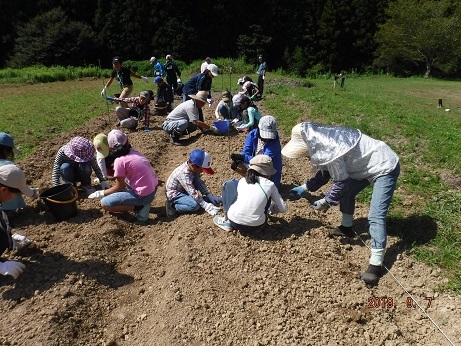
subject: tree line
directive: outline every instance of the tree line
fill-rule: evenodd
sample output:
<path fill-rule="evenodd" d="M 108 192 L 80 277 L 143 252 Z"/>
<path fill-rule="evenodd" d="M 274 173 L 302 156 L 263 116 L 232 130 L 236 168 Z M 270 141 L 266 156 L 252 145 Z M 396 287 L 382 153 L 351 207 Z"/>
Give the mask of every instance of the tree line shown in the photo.
<path fill-rule="evenodd" d="M 38 1 L 20 0 L 0 0 L 1 40 L 0 67 L 23 67 L 36 64 L 81 66 L 102 64 L 102 68 L 109 68 L 113 56 L 118 55 L 131 60 L 147 60 L 154 55 L 163 60 L 167 53 L 184 62 L 211 57 L 244 57 L 247 61 L 256 63 L 257 55 L 264 54 L 271 69 L 281 68 L 285 71 L 301 76 L 328 71 L 336 73 L 344 71 L 371 72 L 381 70 L 400 75 L 416 74 L 456 76 L 461 72 L 460 58 L 461 18 L 459 0 L 267 0 L 263 2 L 241 1 L 201 0 L 193 2 L 181 0 L 122 0 L 115 2 L 100 0 L 42 0 Z"/>

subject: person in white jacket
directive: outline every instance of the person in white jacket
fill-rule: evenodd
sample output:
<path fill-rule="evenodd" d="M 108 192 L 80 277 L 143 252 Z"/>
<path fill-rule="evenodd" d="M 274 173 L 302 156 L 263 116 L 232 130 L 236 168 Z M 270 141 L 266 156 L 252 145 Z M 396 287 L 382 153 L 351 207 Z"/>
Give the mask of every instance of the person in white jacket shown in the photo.
<path fill-rule="evenodd" d="M 293 127 L 291 139 L 282 150 L 282 155 L 291 158 L 309 157 L 314 169 L 318 170 L 317 174 L 303 185 L 294 188 L 289 192 L 295 200 L 301 198 L 304 193 L 315 191 L 328 182 L 332 177 L 333 183 L 330 189 L 325 193 L 325 197 L 313 203 L 313 208 L 317 210 L 327 210 L 332 206 L 339 205 L 342 213 L 342 221 L 340 226 L 333 230 L 332 236 L 354 237 L 354 233 L 352 229 L 356 195 L 368 186 L 373 185 L 370 210 L 368 217 L 371 240 L 371 253 L 368 269 L 356 277 L 371 285 L 377 284 L 380 277 L 387 241 L 386 218 L 400 172 L 399 156 L 385 143 L 362 134 L 359 130 L 341 126 L 324 126 L 311 122 L 304 122 Z"/>
<path fill-rule="evenodd" d="M 277 213 L 283 213 L 287 211 L 287 206 L 280 194 L 276 186 L 270 179 L 276 172 L 271 157 L 264 155 L 257 155 L 250 160 L 248 169 L 244 178 L 239 181 L 231 180 L 224 183 L 222 194 L 225 216 L 215 216 L 213 220 L 218 227 L 226 231 L 230 231 L 237 230 L 245 232 L 253 232 L 260 229 L 266 224 L 268 214 Z"/>

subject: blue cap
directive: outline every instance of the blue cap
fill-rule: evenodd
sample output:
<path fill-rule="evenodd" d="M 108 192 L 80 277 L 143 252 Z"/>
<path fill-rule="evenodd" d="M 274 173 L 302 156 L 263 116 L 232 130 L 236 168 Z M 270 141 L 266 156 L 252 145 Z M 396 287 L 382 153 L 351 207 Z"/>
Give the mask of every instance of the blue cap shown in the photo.
<path fill-rule="evenodd" d="M 189 160 L 197 166 L 201 167 L 204 172 L 208 174 L 214 174 L 214 172 L 212 168 L 211 167 L 211 158 L 209 154 L 201 149 L 194 149 L 190 154 Z"/>
<path fill-rule="evenodd" d="M 0 132 L 0 145 L 3 145 L 7 147 L 11 147 L 13 151 L 14 154 L 18 154 L 19 152 L 14 145 L 13 137 L 10 135 L 4 132 Z"/>
<path fill-rule="evenodd" d="M 163 81 L 163 78 L 159 76 L 158 76 L 154 78 L 154 83 L 157 84 L 158 84 Z"/>

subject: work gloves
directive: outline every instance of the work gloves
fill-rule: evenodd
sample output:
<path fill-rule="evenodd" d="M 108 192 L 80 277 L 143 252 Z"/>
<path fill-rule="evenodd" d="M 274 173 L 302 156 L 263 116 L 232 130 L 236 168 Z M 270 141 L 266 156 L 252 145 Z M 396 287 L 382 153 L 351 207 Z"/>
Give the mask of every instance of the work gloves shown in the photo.
<path fill-rule="evenodd" d="M 232 161 L 236 162 L 237 161 L 244 161 L 244 155 L 240 154 L 231 154 L 231 156 L 230 156 Z"/>
<path fill-rule="evenodd" d="M 211 195 L 213 194 L 208 194 L 207 197 L 208 199 L 213 205 L 218 206 L 221 204 L 222 204 L 222 197 Z"/>
<path fill-rule="evenodd" d="M 302 195 L 308 191 L 308 190 L 305 183 L 303 185 L 295 187 L 289 191 L 288 198 L 291 200 L 298 200 L 302 198 Z"/>
<path fill-rule="evenodd" d="M 15 261 L 6 261 L 4 262 L 0 262 L 0 274 L 5 275 L 9 275 L 13 277 L 15 279 L 24 271 L 25 267 L 23 263 Z"/>
<path fill-rule="evenodd" d="M 211 106 L 214 102 L 214 99 L 210 98 L 207 98 L 207 102 L 209 106 L 210 108 Z"/>
<path fill-rule="evenodd" d="M 323 199 L 318 200 L 313 203 L 313 208 L 316 210 L 328 210 L 330 208 L 330 204 L 327 202 L 326 202 L 325 198 L 321 198 Z"/>
<path fill-rule="evenodd" d="M 148 83 L 148 77 L 142 76 L 141 75 L 141 79 L 147 83 Z"/>
<path fill-rule="evenodd" d="M 107 88 L 108 87 L 104 86 L 101 92 L 101 97 L 105 97 L 106 95 Z"/>
<path fill-rule="evenodd" d="M 200 204 L 202 208 L 204 208 L 206 212 L 210 214 L 212 216 L 214 216 L 219 212 L 220 208 L 211 203 L 205 202 L 207 201 L 202 201 L 202 203 Z"/>
<path fill-rule="evenodd" d="M 101 186 L 103 190 L 111 188 L 110 187 L 110 185 L 108 181 L 102 181 L 101 183 L 100 181 L 100 186 Z"/>
<path fill-rule="evenodd" d="M 25 237 L 25 236 L 15 233 L 12 235 L 13 249 L 20 249 L 30 244 L 30 240 Z"/>
<path fill-rule="evenodd" d="M 105 190 L 98 190 L 94 192 L 89 195 L 88 198 L 92 199 L 97 198 L 101 198 L 105 196 L 104 191 Z"/>

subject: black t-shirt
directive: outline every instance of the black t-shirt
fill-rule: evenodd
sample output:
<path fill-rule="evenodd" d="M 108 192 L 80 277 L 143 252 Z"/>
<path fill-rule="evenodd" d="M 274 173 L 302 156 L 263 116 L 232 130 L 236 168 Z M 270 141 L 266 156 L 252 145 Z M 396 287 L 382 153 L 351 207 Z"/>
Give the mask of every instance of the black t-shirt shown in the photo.
<path fill-rule="evenodd" d="M 133 85 L 133 83 L 131 79 L 131 70 L 127 68 L 122 66 L 120 70 L 121 71 L 118 71 L 114 69 L 112 72 L 111 77 L 116 78 L 119 83 L 121 87 L 128 85 Z"/>

